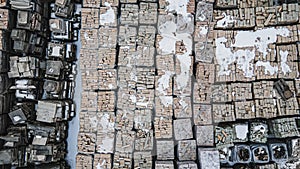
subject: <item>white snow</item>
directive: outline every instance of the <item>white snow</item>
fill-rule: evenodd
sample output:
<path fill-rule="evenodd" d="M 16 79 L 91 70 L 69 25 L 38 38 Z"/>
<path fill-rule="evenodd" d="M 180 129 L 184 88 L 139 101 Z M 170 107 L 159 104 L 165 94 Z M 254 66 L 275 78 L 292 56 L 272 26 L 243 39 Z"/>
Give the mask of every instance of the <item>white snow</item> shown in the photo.
<path fill-rule="evenodd" d="M 285 75 L 290 72 L 292 72 L 292 71 L 288 65 L 286 64 L 288 55 L 289 54 L 288 51 L 283 51 L 281 49 L 279 53 L 281 57 L 281 62 L 280 66 L 281 64 L 281 69 L 284 75 Z"/>
<path fill-rule="evenodd" d="M 165 74 L 161 76 L 158 80 L 158 85 L 157 90 L 158 90 L 160 94 L 166 95 L 167 94 L 166 89 L 167 89 L 171 86 L 169 84 L 171 76 L 174 75 L 174 72 L 170 71 L 165 71 Z"/>
<path fill-rule="evenodd" d="M 162 103 L 165 107 L 169 107 L 168 106 L 173 104 L 173 97 L 171 96 L 159 96 L 160 99 Z"/>
<path fill-rule="evenodd" d="M 204 25 L 206 26 L 201 26 L 200 28 L 200 32 L 198 32 L 202 35 L 206 35 L 208 32 L 208 26 Z"/>
<path fill-rule="evenodd" d="M 135 95 L 130 95 L 129 97 L 132 103 L 136 103 L 137 100 Z"/>
<path fill-rule="evenodd" d="M 114 139 L 109 137 L 106 135 L 103 136 L 105 137 L 101 140 L 101 144 L 99 145 L 97 149 L 98 149 L 98 152 L 103 153 L 113 153 L 114 143 Z"/>
<path fill-rule="evenodd" d="M 183 97 L 180 97 L 180 99 L 179 103 L 182 107 L 182 110 L 186 110 L 188 108 L 188 104 L 183 100 Z"/>
<path fill-rule="evenodd" d="M 289 34 L 290 33 L 288 29 L 286 28 L 276 28 L 278 29 L 271 27 L 273 28 L 268 28 L 262 29 L 255 31 L 237 31 L 237 33 L 235 37 L 235 43 L 230 46 L 235 47 L 241 48 L 244 47 L 251 47 L 255 46 L 258 51 L 262 53 L 265 58 L 267 54 L 270 50 L 268 49 L 268 45 L 277 41 L 277 35 L 284 36 L 282 37 L 287 37 Z"/>
<path fill-rule="evenodd" d="M 186 16 L 190 13 L 187 12 L 187 8 L 189 1 L 190 0 L 166 0 L 169 4 L 166 8 L 167 11 L 176 11 L 177 14 L 181 14 L 182 16 Z"/>
<path fill-rule="evenodd" d="M 232 48 L 226 48 L 225 44 L 227 41 L 226 37 L 216 38 L 216 58 L 217 62 L 220 67 L 220 69 L 218 73 L 218 76 L 225 75 L 229 75 L 231 71 L 228 68 L 229 65 L 235 62 L 237 62 L 237 68 L 243 70 L 245 78 L 246 77 L 250 77 L 254 76 L 254 66 L 251 62 L 255 57 L 255 50 L 243 49 L 238 50 L 235 52 L 230 49 Z"/>
<path fill-rule="evenodd" d="M 237 62 L 237 68 L 243 71 L 245 77 L 254 77 L 254 66 L 252 62 L 255 57 L 255 51 L 262 52 L 264 59 L 268 53 L 272 51 L 268 47 L 268 45 L 277 42 L 277 35 L 285 37 L 289 36 L 289 30 L 286 28 L 266 28 L 255 31 L 237 31 L 236 37 L 233 37 L 233 42 L 228 49 L 225 44 L 228 40 L 224 37 L 217 38 L 215 41 L 216 43 L 216 58 L 217 62 L 220 67 L 218 74 L 218 76 L 225 75 L 230 75 L 229 65 Z M 269 62 L 258 61 L 255 66 L 264 66 L 266 70 L 265 71 L 266 75 L 269 71 L 270 75 L 278 72 L 278 67 L 272 67 Z M 286 66 L 288 65 L 283 64 L 285 72 L 288 72 L 289 70 Z M 233 50 L 233 47 L 237 49 Z"/>
<path fill-rule="evenodd" d="M 114 120 L 112 120 L 110 119 L 110 115 L 106 113 L 107 114 L 103 114 L 103 115 L 100 119 L 100 123 L 102 127 L 103 131 L 109 131 L 113 130 L 114 126 Z"/>
<path fill-rule="evenodd" d="M 178 85 L 178 89 L 182 89 L 186 87 L 188 83 L 190 77 L 191 57 L 190 55 L 192 51 L 192 38 L 190 34 L 186 33 L 176 33 L 176 23 L 175 23 L 171 21 L 167 21 L 159 27 L 159 33 L 161 34 L 162 38 L 162 39 L 159 43 L 159 47 L 161 50 L 163 55 L 164 54 L 174 54 L 176 49 L 176 41 L 181 41 L 184 45 L 186 49 L 185 53 L 183 54 L 177 54 L 176 56 L 180 63 L 180 74 L 176 76 L 176 82 Z M 164 77 L 165 78 L 170 75 L 169 74 Z M 161 88 L 158 90 L 162 91 Z"/>
<path fill-rule="evenodd" d="M 104 25 L 105 24 L 109 24 L 114 22 L 116 18 L 115 17 L 114 11 L 111 6 L 108 2 L 105 2 L 105 6 L 109 8 L 106 13 L 100 15 L 100 24 Z"/>
<path fill-rule="evenodd" d="M 256 63 L 256 67 L 261 66 L 265 67 L 265 72 L 264 72 L 267 76 L 268 74 L 272 76 L 273 75 L 278 72 L 278 67 L 275 66 L 275 67 L 272 66 L 269 61 L 259 61 Z"/>

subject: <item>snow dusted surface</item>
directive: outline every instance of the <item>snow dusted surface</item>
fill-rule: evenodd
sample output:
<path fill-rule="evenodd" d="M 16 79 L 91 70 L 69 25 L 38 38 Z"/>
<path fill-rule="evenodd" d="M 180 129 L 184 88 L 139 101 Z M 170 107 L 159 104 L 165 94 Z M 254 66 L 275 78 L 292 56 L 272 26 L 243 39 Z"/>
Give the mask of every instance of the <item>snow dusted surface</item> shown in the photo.
<path fill-rule="evenodd" d="M 254 65 L 252 62 L 255 57 L 255 50 L 263 54 L 264 59 L 270 51 L 272 50 L 268 48 L 268 45 L 276 42 L 278 34 L 280 36 L 287 37 L 289 34 L 289 30 L 286 28 L 266 28 L 262 29 L 255 31 L 238 31 L 234 39 L 234 43 L 232 43 L 228 49 L 224 44 L 228 41 L 225 37 L 217 38 L 216 41 L 216 60 L 220 67 L 218 74 L 218 76 L 225 75 L 229 75 L 231 71 L 228 66 L 236 61 L 237 65 L 237 68 L 243 71 L 245 77 L 254 77 Z M 278 67 L 271 66 L 270 62 L 258 61 L 255 66 L 261 66 L 265 67 L 265 74 L 270 73 L 271 76 L 278 71 Z M 286 63 L 288 54 L 287 51 L 281 51 L 280 55 L 282 59 L 281 60 L 281 64 L 284 74 L 291 71 Z M 238 49 L 233 52 L 232 47 Z"/>

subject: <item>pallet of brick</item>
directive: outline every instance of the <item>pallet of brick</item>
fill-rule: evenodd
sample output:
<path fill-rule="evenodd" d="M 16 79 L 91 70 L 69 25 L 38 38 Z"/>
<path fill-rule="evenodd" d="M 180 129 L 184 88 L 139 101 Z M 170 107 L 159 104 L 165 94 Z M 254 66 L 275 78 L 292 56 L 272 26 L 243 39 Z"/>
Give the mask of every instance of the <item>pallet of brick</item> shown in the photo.
<path fill-rule="evenodd" d="M 231 86 L 232 93 L 232 97 L 233 101 L 246 100 L 252 99 L 252 87 L 251 83 L 232 83 Z"/>
<path fill-rule="evenodd" d="M 103 70 L 98 70 L 97 73 L 98 71 L 99 81 L 99 85 L 98 89 L 103 90 L 115 90 L 117 87 L 117 73 L 116 69 L 107 69 Z"/>
<path fill-rule="evenodd" d="M 99 73 L 95 70 L 81 70 L 82 85 L 82 89 L 84 90 L 93 91 L 99 89 Z"/>
<path fill-rule="evenodd" d="M 117 19 L 118 9 L 116 7 L 112 7 L 111 4 L 110 4 L 106 2 L 105 4 L 104 2 L 104 7 L 100 7 L 100 25 L 103 26 L 107 26 L 116 27 L 117 25 Z"/>
<path fill-rule="evenodd" d="M 197 163 L 196 163 L 193 161 L 186 161 L 184 162 L 177 162 L 178 169 L 198 169 Z"/>
<path fill-rule="evenodd" d="M 253 101 L 240 101 L 242 102 L 237 102 L 233 103 L 235 104 L 235 109 L 236 119 L 252 119 L 256 117 L 256 113 L 255 104 Z"/>
<path fill-rule="evenodd" d="M 175 72 L 175 68 L 174 55 L 170 54 L 168 55 L 157 55 L 156 58 L 156 66 L 158 73 L 158 75 L 162 75 L 167 73 L 165 72 Z"/>
<path fill-rule="evenodd" d="M 277 112 L 276 99 L 265 99 L 261 100 L 255 100 L 255 106 L 256 118 L 272 118 L 277 116 Z"/>
<path fill-rule="evenodd" d="M 100 8 L 100 1 L 102 0 L 83 0 L 82 7 L 91 8 Z"/>
<path fill-rule="evenodd" d="M 280 62 L 278 65 L 278 78 L 294 79 L 298 77 L 298 62 Z"/>
<path fill-rule="evenodd" d="M 192 116 L 191 101 L 191 97 L 187 97 L 182 96 L 174 98 L 174 114 L 175 118 L 191 118 Z"/>
<path fill-rule="evenodd" d="M 294 97 L 286 101 L 284 101 L 281 99 L 276 100 L 279 102 L 277 102 L 278 108 L 278 116 L 295 115 L 299 114 L 299 106 L 296 98 Z"/>
<path fill-rule="evenodd" d="M 97 111 L 98 109 L 97 101 L 98 97 L 98 96 L 97 92 L 87 91 L 83 91 L 81 95 L 81 111 Z"/>
<path fill-rule="evenodd" d="M 275 28 L 280 29 L 287 29 L 288 33 L 288 34 L 284 36 L 280 35 L 277 35 L 277 39 L 276 44 L 285 43 L 293 43 L 298 41 L 299 40 L 297 30 L 298 32 L 297 25 L 290 25 L 288 26 L 279 26 Z"/>
<path fill-rule="evenodd" d="M 99 28 L 99 20 L 100 22 L 99 16 L 100 10 L 96 8 L 82 8 L 81 11 L 81 22 L 82 28 L 92 29 L 96 29 Z M 95 35 L 94 37 L 96 37 Z"/>
<path fill-rule="evenodd" d="M 96 118 L 92 116 L 91 120 L 96 120 L 97 118 L 97 132 L 105 133 L 108 132 L 114 132 L 115 130 L 115 124 L 116 118 L 114 112 L 97 112 Z"/>
<path fill-rule="evenodd" d="M 121 26 L 119 27 L 118 44 L 121 46 L 134 46 L 132 47 L 136 46 L 137 40 L 138 39 L 137 34 L 137 28 L 132 26 L 124 25 L 126 26 Z"/>
<path fill-rule="evenodd" d="M 225 122 L 235 121 L 234 109 L 233 105 L 229 104 L 213 104 L 213 106 L 212 110 L 214 113 L 213 112 L 213 117 L 214 123 Z"/>
<path fill-rule="evenodd" d="M 253 87 L 254 99 L 262 99 L 271 98 L 275 97 L 274 82 L 272 81 L 256 81 L 258 82 L 253 82 Z"/>
<path fill-rule="evenodd" d="M 154 140 L 153 130 L 150 130 L 147 132 L 140 130 L 136 132 L 135 143 L 134 142 L 135 148 L 135 150 L 138 151 L 151 151 L 153 150 Z"/>
<path fill-rule="evenodd" d="M 280 54 L 278 52 L 280 51 L 276 50 L 276 47 L 279 47 L 274 44 L 267 44 L 268 51 L 267 53 L 256 50 L 255 52 L 255 56 L 254 60 L 255 62 L 260 61 L 268 61 L 275 62 L 276 60 L 276 54 Z"/>
<path fill-rule="evenodd" d="M 89 133 L 95 133 L 97 132 L 98 120 L 96 114 L 96 112 L 80 112 L 79 117 L 80 117 L 79 119 L 80 123 L 79 123 L 80 125 L 79 130 L 80 132 Z"/>
<path fill-rule="evenodd" d="M 200 165 L 201 169 L 202 168 L 219 169 L 220 167 L 219 154 L 218 150 L 214 149 L 206 148 L 198 148 L 198 158 Z M 210 160 L 207 160 L 208 159 Z"/>
<path fill-rule="evenodd" d="M 132 25 L 137 26 L 139 21 L 139 6 L 136 4 L 121 4 L 121 9 L 120 24 L 125 25 Z"/>
<path fill-rule="evenodd" d="M 158 169 L 174 169 L 174 165 L 173 161 L 155 161 L 155 168 Z"/>
<path fill-rule="evenodd" d="M 194 36 L 194 42 L 208 43 L 212 43 L 213 41 L 214 33 L 213 35 L 214 29 L 214 24 L 216 23 L 210 22 L 196 22 Z"/>
<path fill-rule="evenodd" d="M 224 9 L 229 8 L 237 8 L 238 6 L 238 1 L 236 0 L 224 1 L 226 0 L 216 0 L 215 4 L 216 2 L 216 7 L 219 8 L 226 8 Z"/>
<path fill-rule="evenodd" d="M 119 110 L 121 109 L 117 110 L 116 115 L 115 129 L 119 131 L 129 131 L 133 129 L 134 115 L 134 111 L 126 110 L 127 109 L 123 110 Z"/>
<path fill-rule="evenodd" d="M 290 44 L 286 45 L 277 45 L 276 48 L 276 52 L 278 60 L 278 62 L 285 62 L 287 61 L 292 62 L 298 60 L 298 55 L 297 46 L 299 46 L 299 44 L 295 45 L 297 44 Z"/>
<path fill-rule="evenodd" d="M 267 62 L 258 61 L 255 65 L 254 72 L 256 75 L 256 79 L 273 79 L 277 78 L 278 74 L 278 63 L 274 62 Z"/>
<path fill-rule="evenodd" d="M 82 29 L 80 32 L 80 36 L 82 47 L 82 49 L 86 48 L 87 49 L 98 49 L 99 45 L 98 47 L 98 29 Z"/>
<path fill-rule="evenodd" d="M 174 141 L 172 140 L 157 140 L 156 142 L 156 146 L 157 160 L 173 160 L 175 155 L 174 154 Z"/>
<path fill-rule="evenodd" d="M 135 110 L 134 113 L 134 129 L 139 130 L 150 130 L 152 127 L 152 114 L 153 114 L 152 110 L 148 109 L 143 109 L 141 110 Z"/>
<path fill-rule="evenodd" d="M 170 71 L 166 71 L 161 75 L 155 77 L 155 92 L 156 96 L 169 96 L 173 94 L 173 78 L 175 74 L 175 73 Z"/>
<path fill-rule="evenodd" d="M 194 111 L 193 109 L 193 116 L 194 124 L 197 125 L 208 125 L 212 124 L 212 112 L 211 105 L 198 104 L 194 104 L 193 107 Z"/>
<path fill-rule="evenodd" d="M 112 155 L 110 154 L 94 154 L 94 157 L 93 166 L 97 168 L 103 168 L 110 169 L 112 165 Z"/>
<path fill-rule="evenodd" d="M 127 131 L 127 132 L 122 131 L 118 131 L 116 134 L 116 143 L 115 150 L 119 152 L 126 153 L 132 153 L 134 151 L 134 147 L 135 133 L 134 131 L 129 131 L 131 132 Z"/>
<path fill-rule="evenodd" d="M 134 152 L 133 156 L 134 160 L 133 158 L 134 164 L 134 168 L 152 168 L 152 155 L 151 151 L 146 151 L 148 152 Z"/>
<path fill-rule="evenodd" d="M 125 67 L 122 66 L 118 67 L 118 86 L 121 88 L 135 89 L 136 88 L 137 78 L 137 71 L 135 67 Z"/>
<path fill-rule="evenodd" d="M 117 95 L 117 108 L 120 109 L 135 110 L 136 106 L 135 107 L 136 101 L 136 90 L 132 89 L 124 88 L 119 88 Z"/>
<path fill-rule="evenodd" d="M 228 67 L 229 73 L 223 74 L 225 73 L 220 74 L 219 72 L 221 72 L 221 66 L 218 64 L 216 64 L 216 80 L 214 81 L 219 82 L 232 82 L 236 81 L 236 66 L 233 64 L 228 65 Z"/>
<path fill-rule="evenodd" d="M 93 163 L 93 157 L 89 155 L 77 154 L 76 157 L 76 168 L 79 168 L 92 169 Z"/>
<path fill-rule="evenodd" d="M 96 152 L 101 153 L 113 153 L 115 149 L 114 146 L 115 138 L 115 134 L 114 132 L 110 132 L 104 131 L 106 132 L 102 132 L 98 131 L 96 135 L 96 142 L 95 144 L 96 148 Z"/>
<path fill-rule="evenodd" d="M 157 22 L 157 3 L 148 3 L 140 2 L 139 7 L 140 5 L 139 12 L 139 23 L 142 24 L 153 24 Z"/>
<path fill-rule="evenodd" d="M 214 135 L 213 133 L 214 129 L 213 125 L 209 125 L 205 126 L 196 126 L 196 136 L 197 146 L 213 146 L 214 142 Z"/>
<path fill-rule="evenodd" d="M 188 119 L 179 119 L 173 120 L 173 122 L 174 136 L 175 140 L 182 140 L 189 139 L 193 138 L 192 128 L 191 119 L 187 118 Z"/>
<path fill-rule="evenodd" d="M 81 70 L 86 69 L 91 69 L 96 70 L 98 67 L 97 62 L 98 64 L 98 53 L 96 49 L 80 49 L 80 68 Z"/>
<path fill-rule="evenodd" d="M 189 160 L 193 161 L 196 160 L 196 141 L 194 140 L 181 140 L 183 141 L 178 141 L 177 152 L 177 156 L 180 161 L 184 161 Z"/>
<path fill-rule="evenodd" d="M 137 3 L 137 0 L 120 0 L 120 3 Z"/>
<path fill-rule="evenodd" d="M 103 69 L 107 69 L 114 68 L 116 64 L 116 49 L 104 48 L 99 48 L 98 51 L 98 59 L 96 63 L 98 64 L 97 67 L 98 68 Z"/>
<path fill-rule="evenodd" d="M 164 117 L 155 117 L 154 120 L 154 127 L 155 135 L 156 139 L 171 138 L 172 138 L 173 134 L 173 131 L 172 118 L 168 117 L 170 118 Z"/>
<path fill-rule="evenodd" d="M 9 10 L 7 9 L 0 9 L 0 17 L 1 15 L 0 20 L 0 29 L 8 29 L 9 12 Z"/>
<path fill-rule="evenodd" d="M 194 86 L 193 97 L 194 103 L 207 103 L 207 104 L 211 102 L 212 92 L 212 86 L 211 84 L 195 83 L 194 82 Z"/>
<path fill-rule="evenodd" d="M 215 68 L 214 64 L 198 63 L 197 62 L 196 71 L 196 79 L 198 82 L 205 83 L 210 83 L 210 84 L 214 83 L 215 75 Z"/>
<path fill-rule="evenodd" d="M 149 89 L 149 90 L 154 88 L 155 82 L 154 83 L 155 79 L 155 69 L 153 68 L 148 68 L 138 67 L 140 68 L 136 68 L 137 74 L 136 80 L 137 82 L 137 86 L 136 86 L 138 90 L 141 89 Z"/>
<path fill-rule="evenodd" d="M 156 28 L 153 26 L 146 26 L 142 25 L 139 27 L 138 36 L 138 40 L 137 44 L 140 46 L 145 46 L 156 47 L 154 46 L 156 35 Z M 152 22 L 152 24 L 157 22 L 155 21 L 156 22 Z"/>
<path fill-rule="evenodd" d="M 195 1 L 193 0 L 185 1 L 179 2 L 181 3 L 177 3 L 171 4 L 175 6 L 176 7 L 171 8 L 168 6 L 172 5 L 167 1 L 169 0 L 159 0 L 159 14 L 172 13 L 183 14 L 178 12 L 177 11 L 173 9 L 176 8 L 174 9 L 178 8 L 177 9 L 184 7 L 186 8 L 181 10 L 183 10 L 187 12 L 188 13 L 194 13 L 195 9 Z"/>
<path fill-rule="evenodd" d="M 233 98 L 232 92 L 232 88 L 230 84 L 222 84 L 218 85 L 213 85 L 212 88 L 212 101 L 215 102 L 228 102 L 232 101 L 232 96 Z"/>
<path fill-rule="evenodd" d="M 299 7 L 298 3 L 288 3 L 290 4 L 283 3 L 280 9 L 278 10 L 280 11 L 278 19 L 278 24 L 288 24 L 297 23 L 299 20 Z"/>
<path fill-rule="evenodd" d="M 114 91 L 104 91 L 102 92 L 98 92 L 98 110 L 101 111 L 106 111 L 113 112 L 115 108 L 115 105 L 116 101 L 115 103 L 116 98 L 115 93 Z"/>
<path fill-rule="evenodd" d="M 131 67 L 136 66 L 138 52 L 136 50 L 135 45 L 134 47 L 132 46 L 120 46 L 118 56 L 118 65 L 120 66 L 124 66 Z"/>
<path fill-rule="evenodd" d="M 174 78 L 174 83 L 173 87 L 174 91 L 174 95 L 181 96 L 189 96 L 191 95 L 192 83 L 192 77 L 193 77 L 191 73 L 190 75 L 192 76 L 184 75 L 183 76 L 186 76 L 182 79 L 182 74 L 176 74 Z M 186 73 L 181 72 L 184 74 Z M 188 72 L 187 74 L 189 74 Z"/>
<path fill-rule="evenodd" d="M 99 47 L 108 48 L 116 48 L 117 43 L 118 29 L 116 28 L 104 27 L 100 27 L 99 31 L 97 32 L 99 33 L 97 37 L 98 37 L 98 39 Z"/>
<path fill-rule="evenodd" d="M 197 22 L 200 21 L 200 22 L 204 22 L 208 23 L 212 20 L 213 10 L 213 3 L 209 3 L 204 1 L 199 1 L 197 4 L 197 8 L 195 18 Z"/>
<path fill-rule="evenodd" d="M 157 96 L 159 97 L 155 97 L 155 108 L 156 116 L 171 117 L 173 116 L 173 96 Z"/>
<path fill-rule="evenodd" d="M 106 6 L 107 3 L 114 7 L 118 7 L 119 3 L 119 0 L 102 0 L 101 2 L 101 6 Z"/>
<path fill-rule="evenodd" d="M 116 169 L 130 169 L 132 168 L 133 158 L 132 160 L 133 154 L 131 153 L 127 153 L 115 152 L 113 162 L 113 168 Z"/>
<path fill-rule="evenodd" d="M 79 133 L 78 136 L 78 152 L 80 153 L 87 154 L 91 154 L 95 153 L 96 134 L 92 133 Z"/>
<path fill-rule="evenodd" d="M 154 90 L 150 89 L 138 89 L 136 95 L 136 108 L 143 109 L 152 109 L 154 106 Z"/>
<path fill-rule="evenodd" d="M 154 57 L 155 49 L 154 47 L 144 46 L 138 46 L 137 49 L 136 57 L 135 61 L 134 59 L 132 60 L 136 62 L 134 64 L 137 66 L 143 66 L 152 67 L 154 64 Z"/>

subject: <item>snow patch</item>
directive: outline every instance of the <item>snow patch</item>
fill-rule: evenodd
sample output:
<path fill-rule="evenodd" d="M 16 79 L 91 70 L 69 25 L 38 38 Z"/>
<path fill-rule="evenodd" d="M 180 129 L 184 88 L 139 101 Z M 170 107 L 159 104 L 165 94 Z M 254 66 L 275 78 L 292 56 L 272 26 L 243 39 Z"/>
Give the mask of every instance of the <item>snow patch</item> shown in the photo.
<path fill-rule="evenodd" d="M 218 74 L 218 76 L 225 75 L 229 75 L 231 71 L 228 67 L 230 64 L 237 63 L 237 68 L 243 71 L 245 77 L 254 77 L 254 65 L 252 61 L 255 57 L 255 51 L 262 53 L 264 58 L 266 58 L 266 55 L 272 50 L 268 48 L 268 45 L 277 42 L 277 35 L 285 37 L 289 36 L 289 30 L 286 28 L 266 28 L 262 29 L 255 31 L 237 31 L 236 37 L 233 37 L 233 43 L 229 45 L 231 47 L 227 48 L 225 44 L 228 40 L 224 37 L 220 37 L 215 40 L 216 44 L 216 58 L 217 62 L 220 67 Z M 266 69 L 265 73 L 269 72 L 272 75 L 278 71 L 278 67 L 272 67 L 269 62 L 258 61 L 255 66 L 264 66 Z M 286 64 L 283 64 L 285 72 L 289 71 Z M 232 47 L 236 48 L 236 50 L 232 51 Z"/>
<path fill-rule="evenodd" d="M 173 105 L 173 97 L 171 96 L 159 96 L 160 99 L 162 103 L 165 107 L 168 107 L 169 105 Z"/>
<path fill-rule="evenodd" d="M 161 76 L 158 80 L 158 86 L 157 90 L 158 90 L 160 94 L 166 95 L 167 94 L 166 89 L 167 89 L 171 86 L 169 84 L 171 76 L 174 75 L 174 72 L 170 71 L 165 71 L 165 74 Z"/>
<path fill-rule="evenodd" d="M 167 11 L 176 11 L 177 14 L 182 14 L 180 15 L 186 16 L 190 13 L 187 12 L 187 8 L 189 1 L 190 0 L 165 0 L 167 1 L 169 5 L 166 8 Z"/>
<path fill-rule="evenodd" d="M 100 23 L 103 24 L 107 24 L 114 23 L 115 20 L 115 18 L 116 20 L 114 11 L 111 6 L 108 2 L 105 2 L 105 6 L 109 8 L 106 12 L 106 13 L 100 15 Z"/>
<path fill-rule="evenodd" d="M 264 72 L 267 76 L 269 71 L 269 75 L 271 75 L 271 76 L 278 72 L 278 67 L 274 66 L 274 67 L 271 65 L 269 61 L 264 61 L 266 62 L 262 61 L 258 61 L 256 64 L 256 67 L 261 66 L 265 67 L 265 72 Z"/>
<path fill-rule="evenodd" d="M 292 71 L 289 66 L 289 65 L 286 64 L 288 55 L 288 51 L 283 51 L 281 49 L 279 53 L 281 57 L 281 63 L 280 61 L 281 65 L 281 69 L 284 75 L 285 75 L 290 72 L 292 72 Z"/>
<path fill-rule="evenodd" d="M 225 16 L 221 19 L 217 21 L 217 27 L 221 28 L 225 28 L 228 27 L 229 24 L 232 24 L 236 22 L 236 21 L 233 16 L 227 15 L 226 13 L 222 13 L 223 16 Z"/>

